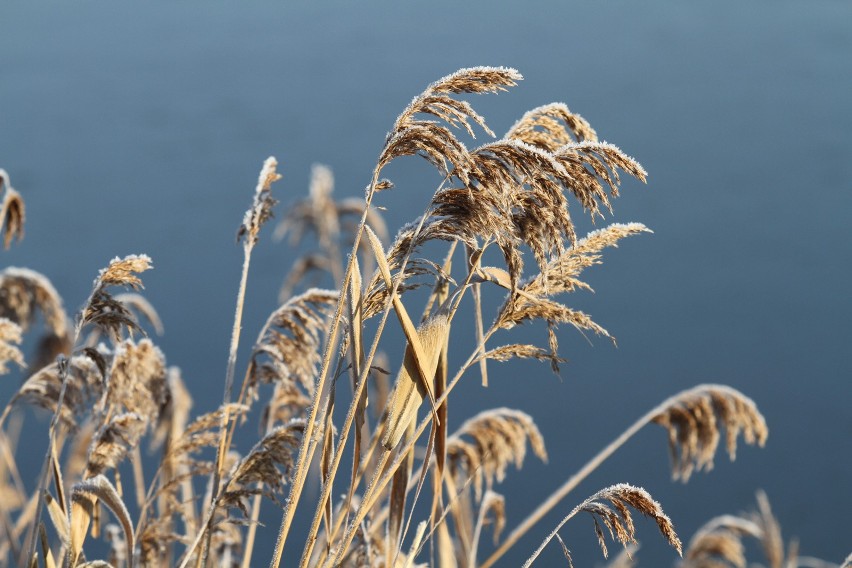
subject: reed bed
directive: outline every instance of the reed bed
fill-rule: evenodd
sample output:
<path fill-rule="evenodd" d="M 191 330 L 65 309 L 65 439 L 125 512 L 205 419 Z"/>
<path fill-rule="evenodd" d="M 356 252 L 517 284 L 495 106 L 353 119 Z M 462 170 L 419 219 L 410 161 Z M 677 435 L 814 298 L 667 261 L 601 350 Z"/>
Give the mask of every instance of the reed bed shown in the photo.
<path fill-rule="evenodd" d="M 506 518 L 506 498 L 497 490 L 512 466 L 522 469 L 529 453 L 546 462 L 548 450 L 532 415 L 505 407 L 450 419 L 449 397 L 461 379 L 488 382 L 489 365 L 513 359 L 543 360 L 557 372 L 562 361 L 556 330 L 560 325 L 612 340 L 610 333 L 588 315 L 565 304 L 568 293 L 591 288 L 582 278 L 585 269 L 600 263 L 604 250 L 650 230 L 640 223 L 612 224 L 579 237 L 571 214 L 603 219 L 611 211 L 623 174 L 645 181 L 646 170 L 616 146 L 600 140 L 587 121 L 560 102 L 529 110 L 499 139 L 465 97 L 508 90 L 523 78 L 514 68 L 479 67 L 460 70 L 431 84 L 402 110 L 382 145 L 363 198 L 335 199 L 332 170 L 315 165 L 308 196 L 289 207 L 273 234 L 297 242 L 314 235 L 282 285 L 280 304 L 258 332 L 248 362 L 237 361 L 252 250 L 273 215 L 277 160 L 264 161 L 251 203 L 237 232 L 244 256 L 220 407 L 203 415 L 192 414 L 192 397 L 177 368 L 171 366 L 148 333 L 162 329 L 161 318 L 141 293 L 143 275 L 154 263 L 144 254 L 114 258 L 95 278 L 91 294 L 73 319 L 46 275 L 12 266 L 0 271 L 0 373 L 24 372 L 21 386 L 0 414 L 0 566 L 280 566 L 286 549 L 304 567 L 339 566 L 402 567 L 432 565 L 444 568 L 492 566 L 534 529 L 546 537 L 524 566 L 533 564 L 544 547 L 560 545 L 569 565 L 574 562 L 559 530 L 581 512 L 589 515 L 604 557 L 610 541 L 626 546 L 610 566 L 632 566 L 638 533 L 658 531 L 677 556 L 683 550 L 673 522 L 646 490 L 625 483 L 604 488 L 585 499 L 570 493 L 639 430 L 652 423 L 661 427 L 670 448 L 672 476 L 685 482 L 694 471 L 711 469 L 721 439 L 733 460 L 738 441 L 763 446 L 769 429 L 753 400 L 724 385 L 700 385 L 670 397 L 639 418 L 519 522 Z M 739 539 L 750 536 L 763 541 L 770 567 L 802 565 L 794 548 L 784 550 L 766 499 L 760 495 L 758 516 L 714 519 L 686 547 L 682 566 L 746 566 Z M 404 191 L 382 176 L 389 163 L 406 156 L 423 157 L 440 175 L 420 215 L 391 238 L 376 205 L 385 191 Z M 47 440 L 26 440 L 27 446 L 44 448 L 41 472 L 20 472 L 16 461 L 25 406 L 39 407 L 51 418 Z M 6 171 L 0 170 L 4 246 L 23 239 L 25 208 Z M 255 553 L 261 507 L 278 508 L 280 523 L 271 559 Z M 461 362 L 450 359 L 450 334 L 474 336 L 476 346 Z M 384 354 L 388 319 L 398 323 L 406 341 L 403 352 Z M 517 326 L 537 321 L 548 330 L 545 344 L 533 344 Z M 567 516 L 548 533 L 538 522 L 557 507 Z M 258 440 L 246 448 L 237 443 L 250 422 L 257 422 Z M 25 334 L 36 334 L 36 350 L 27 358 L 19 348 Z M 491 140 L 469 149 L 458 135 L 489 136 Z M 504 298 L 489 314 L 483 290 Z M 144 443 L 157 450 L 157 463 L 141 458 Z M 309 474 L 320 480 L 318 495 L 305 490 Z M 475 314 L 471 321 L 456 316 L 465 301 Z M 327 290 L 310 286 L 310 280 L 334 282 Z M 485 532 L 491 532 L 495 545 L 483 545 Z"/>

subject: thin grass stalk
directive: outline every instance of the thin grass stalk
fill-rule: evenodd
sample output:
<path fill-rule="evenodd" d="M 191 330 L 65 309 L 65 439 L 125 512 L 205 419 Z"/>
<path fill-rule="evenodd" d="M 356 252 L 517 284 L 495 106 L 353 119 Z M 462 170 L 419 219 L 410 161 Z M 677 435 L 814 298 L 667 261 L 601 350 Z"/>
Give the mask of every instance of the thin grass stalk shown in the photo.
<path fill-rule="evenodd" d="M 251 508 L 251 515 L 243 548 L 244 549 L 243 558 L 241 562 L 241 568 L 249 568 L 251 564 L 251 559 L 253 551 L 262 499 L 263 495 L 259 493 L 253 496 Z"/>
<path fill-rule="evenodd" d="M 296 465 L 296 471 L 293 476 L 290 489 L 276 540 L 273 556 L 270 562 L 270 568 L 278 568 L 283 554 L 283 550 L 303 488 L 315 447 L 310 448 L 317 415 L 323 406 L 318 395 L 313 400 L 300 447 Z M 341 294 L 329 330 L 327 342 L 320 372 L 315 389 L 315 393 L 322 393 L 328 378 L 332 358 L 336 351 L 336 339 L 346 302 L 345 294 Z M 340 289 L 345 290 L 349 285 L 354 267 L 354 259 L 358 253 L 358 249 L 371 203 L 376 190 L 379 172 L 375 170 L 365 198 L 365 208 L 353 241 L 353 245 Z"/>
<path fill-rule="evenodd" d="M 430 532 L 425 535 L 424 539 L 431 539 L 434 534 L 441 526 L 445 526 L 445 520 L 448 514 L 459 504 L 459 500 L 472 482 L 475 474 L 471 474 L 466 480 L 460 489 L 456 492 L 451 493 L 447 506 L 442 510 L 441 514 L 434 522 L 434 527 L 430 528 Z M 420 545 L 413 553 L 415 557 L 422 551 L 423 546 L 422 542 Z M 478 466 L 474 471 L 479 470 Z"/>
<path fill-rule="evenodd" d="M 227 363 L 226 376 L 223 398 L 223 405 L 225 409 L 220 422 L 221 430 L 220 442 L 217 451 L 216 469 L 214 479 L 214 495 L 221 478 L 221 471 L 223 467 L 226 450 L 230 441 L 227 428 L 230 420 L 229 407 L 234 378 L 237 354 L 242 326 L 241 326 L 247 282 L 248 273 L 253 245 L 253 239 L 245 239 L 244 244 L 244 259 L 238 291 L 228 359 Z"/>
<path fill-rule="evenodd" d="M 404 455 L 412 449 L 418 439 L 432 420 L 432 414 L 427 414 L 419 423 L 413 435 L 402 445 L 397 449 L 398 456 L 387 469 L 378 481 L 372 480 L 363 498 L 360 506 L 343 537 L 343 541 L 339 544 L 337 555 L 332 565 L 336 565 L 342 558 L 342 554 L 350 544 L 355 535 L 357 527 L 375 503 L 376 495 L 382 492 L 393 477 L 393 473 L 401 466 Z M 436 406 L 440 406 L 444 402 L 463 375 L 476 360 L 477 349 L 468 358 L 447 386 L 446 390 L 435 402 Z M 484 341 L 487 341 L 496 330 L 493 326 L 485 335 Z M 388 451 L 384 453 L 379 467 L 385 467 Z M 469 283 L 465 282 L 464 287 Z"/>
<path fill-rule="evenodd" d="M 374 483 L 384 467 L 391 452 L 385 451 L 367 488 L 355 517 L 349 524 L 345 534 L 349 536 L 342 548 L 338 548 L 338 555 L 349 546 L 357 528 L 375 502 L 372 491 Z M 410 440 L 402 447 L 398 448 L 399 454 L 395 460 L 382 478 L 383 481 L 378 489 L 379 492 L 383 491 L 395 471 L 399 468 L 406 453 L 412 449 L 416 440 L 422 433 L 429 421 L 433 418 L 433 414 L 427 414 Z M 458 381 L 464 372 L 476 358 L 476 352 L 470 356 L 443 395 L 435 401 L 435 408 L 439 408 L 446 399 L 451 389 Z M 462 292 L 449 299 L 456 300 L 450 311 L 449 320 L 451 321 L 460 304 L 464 291 L 468 288 L 475 271 L 470 270 L 465 281 L 458 289 Z M 378 336 L 373 344 L 368 362 L 365 366 L 368 369 L 377 348 Z M 340 526 L 340 516 L 333 532 L 328 539 L 329 543 L 333 542 L 341 525 Z M 478 262 L 490 241 L 487 241 L 475 257 L 475 262 Z M 386 307 L 379 329 L 379 334 L 389 314 L 389 310 Z M 496 330 L 493 326 L 484 338 L 483 342 L 487 340 Z M 392 301 L 393 295 L 396 291 L 396 281 L 388 301 Z M 411 251 L 409 250 L 403 261 L 403 269 Z M 369 495 L 372 501 L 369 506 L 365 507 Z M 417 227 L 418 232 L 422 226 L 422 218 L 421 224 Z"/>
<path fill-rule="evenodd" d="M 141 453 L 138 445 L 132 449 L 129 455 L 132 467 L 134 479 L 134 492 L 136 496 L 137 506 L 141 508 L 143 506 L 146 493 Z"/>
<path fill-rule="evenodd" d="M 59 370 L 62 377 L 62 386 L 57 401 L 57 406 L 51 421 L 49 429 L 49 441 L 39 478 L 36 495 L 37 502 L 35 512 L 35 518 L 32 524 L 26 551 L 20 561 L 28 563 L 34 556 L 37 545 L 38 526 L 41 521 L 41 513 L 43 506 L 43 501 L 47 488 L 51 459 L 55 452 L 56 432 L 67 388 L 68 370 L 70 363 L 70 359 L 65 359 L 65 364 L 60 366 Z M 75 325 L 71 353 L 73 353 L 73 349 L 78 343 L 84 322 L 82 313 Z M 92 291 L 83 306 L 89 306 L 93 300 L 97 285 Z"/>
<path fill-rule="evenodd" d="M 487 508 L 485 507 L 486 501 L 485 496 L 480 503 L 479 512 L 471 540 L 470 549 L 468 555 L 468 561 L 467 566 L 472 568 L 476 566 L 476 559 L 478 546 L 486 516 L 488 512 Z"/>
<path fill-rule="evenodd" d="M 393 473 L 400 467 L 405 460 L 407 452 L 400 452 L 390 466 L 386 468 L 390 455 L 394 452 L 385 450 L 379 459 L 373 475 L 368 484 L 358 508 L 343 537 L 343 541 L 336 547 L 335 556 L 329 556 L 326 561 L 331 560 L 331 566 L 335 566 L 340 563 L 354 536 L 355 530 L 350 530 L 350 527 L 358 527 L 393 477 Z"/>
<path fill-rule="evenodd" d="M 246 536 L 243 546 L 244 553 L 241 563 L 241 568 L 250 568 L 252 556 L 259 518 L 263 495 L 258 492 L 252 499 L 250 519 Z M 270 411 L 264 430 L 264 436 L 270 432 L 273 421 L 274 421 L 272 413 Z M 240 396 L 240 402 L 242 402 L 248 381 L 246 379 L 243 384 L 243 389 Z M 233 435 L 233 429 L 230 434 Z"/>
<path fill-rule="evenodd" d="M 2 526 L 4 537 L 2 540 L 4 544 L 8 544 L 12 557 L 19 558 L 20 552 L 17 545 L 17 540 L 14 534 L 14 528 L 12 524 L 11 519 L 6 508 L 0 506 L 0 524 Z M 0 559 L 5 559 L 6 550 L 0 550 Z"/>
<path fill-rule="evenodd" d="M 242 325 L 241 326 L 251 256 L 254 245 L 254 239 L 247 237 L 244 241 L 244 258 L 238 291 L 227 364 L 223 401 L 224 410 L 220 422 L 220 440 L 217 448 L 216 465 L 212 481 L 212 497 L 208 504 L 211 520 L 215 507 L 215 499 L 218 493 L 220 483 L 229 441 L 228 430 L 228 425 L 230 421 L 230 402 L 234 379 L 237 355 Z M 198 558 L 198 566 L 206 566 L 211 536 L 208 520 L 200 529 L 206 536 L 202 552 Z"/>
<path fill-rule="evenodd" d="M 1 430 L 0 433 L 0 454 L 2 454 L 2 459 L 5 461 L 8 472 L 16 488 L 22 495 L 26 495 L 25 486 L 21 477 L 14 457 L 14 453 L 7 437 Z"/>
<path fill-rule="evenodd" d="M 556 527 L 549 534 L 539 546 L 525 562 L 521 568 L 529 568 L 538 557 L 547 545 L 558 535 L 558 531 L 572 518 L 579 512 L 581 511 L 581 507 L 579 506 L 574 509 L 558 523 Z"/>
<path fill-rule="evenodd" d="M 352 424 L 357 411 L 359 402 L 367 383 L 371 366 L 378 349 L 378 345 L 391 312 L 391 307 L 404 274 L 404 270 L 412 252 L 410 247 L 401 263 L 398 275 L 391 288 L 371 346 L 369 354 L 364 363 L 358 385 L 355 390 L 342 428 L 339 435 L 337 446 L 340 450 L 336 454 L 329 472 L 328 481 L 323 487 L 317 506 L 300 563 L 300 567 L 306 567 L 318 536 L 318 531 L 323 508 L 328 500 L 339 466 Z M 347 275 L 351 278 L 354 255 L 358 252 L 354 250 L 348 266 Z M 415 231 L 415 235 L 419 233 L 425 221 L 424 215 Z M 341 293 L 341 298 L 338 302 L 338 311 L 345 299 Z M 348 281 L 343 284 L 342 290 L 349 285 Z M 334 534 L 340 526 L 339 522 L 335 526 Z M 333 541 L 329 535 L 329 545 Z M 364 231 L 362 225 L 359 235 Z"/>

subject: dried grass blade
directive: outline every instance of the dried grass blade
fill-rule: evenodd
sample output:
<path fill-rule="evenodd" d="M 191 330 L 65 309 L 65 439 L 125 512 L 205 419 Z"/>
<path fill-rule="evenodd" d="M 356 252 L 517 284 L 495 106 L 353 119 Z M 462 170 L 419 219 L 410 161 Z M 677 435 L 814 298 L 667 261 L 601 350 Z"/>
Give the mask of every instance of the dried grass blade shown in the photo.
<path fill-rule="evenodd" d="M 427 522 L 424 520 L 418 525 L 410 550 L 403 568 L 411 568 L 421 544 L 426 530 Z"/>
<path fill-rule="evenodd" d="M 478 353 L 483 354 L 486 352 L 484 338 L 484 329 L 482 315 L 481 289 L 479 284 L 472 284 L 472 294 L 474 302 L 475 323 L 476 333 L 476 338 L 478 345 Z M 488 387 L 487 358 L 482 356 L 479 360 L 480 371 L 482 382 L 482 387 Z"/>
<path fill-rule="evenodd" d="M 399 552 L 403 538 L 402 527 L 405 511 L 408 482 L 412 474 L 414 459 L 414 454 L 412 449 L 405 455 L 403 465 L 393 474 L 389 499 L 388 536 L 386 543 L 386 566 L 395 566 L 395 559 Z M 407 429 L 411 431 L 411 423 Z"/>
<path fill-rule="evenodd" d="M 51 464 L 53 475 L 54 484 L 57 494 L 58 504 L 63 515 L 67 516 L 68 512 L 67 503 L 65 496 L 64 485 L 60 466 L 56 455 L 55 446 L 51 448 Z"/>
<path fill-rule="evenodd" d="M 402 537 L 402 541 L 404 541 L 410 526 L 414 513 L 415 508 L 418 501 L 429 470 L 428 466 L 431 461 L 435 446 L 436 432 L 439 427 L 437 423 L 433 421 L 422 466 L 420 472 L 414 497 L 411 504 L 411 509 Z M 416 428 L 416 423 L 412 420 L 409 426 L 408 437 L 413 436 Z M 413 447 L 411 451 L 413 457 Z"/>
<path fill-rule="evenodd" d="M 362 292 L 362 276 L 356 255 L 353 259 L 353 269 L 349 289 L 349 328 L 352 369 L 352 383 L 353 393 L 357 388 L 357 383 L 362 374 L 362 369 L 364 362 Z M 365 434 L 364 429 L 366 422 L 366 408 L 368 404 L 368 391 L 365 387 L 358 402 L 354 416 L 355 431 L 354 442 L 354 451 L 350 487 L 354 488 L 358 475 L 361 459 L 363 440 Z M 345 508 L 347 516 L 351 506 L 352 489 L 348 493 Z"/>
<path fill-rule="evenodd" d="M 394 389 L 388 404 L 388 419 L 382 443 L 386 450 L 391 450 L 402 440 L 409 423 L 415 420 L 419 408 L 427 394 L 426 385 L 431 382 L 437 367 L 440 351 L 449 333 L 449 322 L 446 316 L 436 316 L 421 325 L 417 332 L 421 343 L 432 357 L 427 362 L 430 373 L 425 381 L 416 364 L 416 357 L 410 343 L 406 348 L 403 364 L 398 375 Z M 437 422 L 437 409 L 433 407 L 432 419 Z"/>
<path fill-rule="evenodd" d="M 332 419 L 334 408 L 337 381 L 334 381 L 331 386 L 323 431 L 323 435 L 322 452 L 320 458 L 320 464 L 322 480 L 323 484 L 331 483 L 331 468 L 334 457 L 335 450 L 334 445 L 334 430 Z M 332 506 L 331 499 L 327 499 L 324 504 L 323 518 L 326 526 L 326 533 L 329 534 L 332 526 Z"/>
<path fill-rule="evenodd" d="M 409 373 L 401 373 L 397 386 L 405 396 L 396 398 L 403 401 L 412 400 L 410 394 L 415 391 L 415 383 L 428 393 L 434 420 L 438 421 L 437 410 L 435 406 L 435 398 L 430 383 L 434 372 L 428 373 L 430 359 L 434 358 L 427 357 L 420 340 L 419 334 L 397 294 L 392 295 L 395 311 L 408 341 L 408 348 L 406 352 L 406 360 L 410 352 L 412 361 L 419 375 L 419 381 Z M 387 287 L 390 289 L 393 285 L 389 266 L 381 244 L 378 238 L 369 226 L 365 226 L 365 231 L 377 261 L 379 269 Z M 393 431 L 389 425 L 385 439 L 389 441 L 388 434 Z M 395 438 L 394 446 L 403 432 L 397 430 L 399 436 Z M 389 421 L 394 418 L 394 414 L 389 414 Z M 410 403 L 406 403 L 406 410 L 410 407 Z M 386 442 L 384 447 L 389 448 Z M 411 413 L 405 411 L 406 415 Z"/>
<path fill-rule="evenodd" d="M 423 349 L 416 329 L 398 295 L 394 293 L 393 298 L 394 308 L 407 339 L 412 349 L 416 364 L 423 381 L 423 385 L 429 395 L 433 413 L 437 421 L 434 395 L 429 384 L 430 374 L 426 363 L 429 359 Z M 368 225 L 364 227 L 386 286 L 390 289 L 393 285 L 389 266 L 380 241 L 376 235 Z"/>
<path fill-rule="evenodd" d="M 70 534 L 69 531 L 69 522 L 66 514 L 61 508 L 57 500 L 53 498 L 51 494 L 47 493 L 44 498 L 48 513 L 53 525 L 64 544 L 68 543 Z"/>
<path fill-rule="evenodd" d="M 437 472 L 436 481 L 436 496 L 439 502 L 442 502 L 441 496 L 442 482 L 446 459 L 448 431 L 448 400 L 444 400 L 438 408 L 438 420 L 435 436 L 435 452 Z M 446 338 L 442 346 L 435 375 L 435 391 L 436 397 L 441 397 L 445 393 L 448 374 L 448 342 Z"/>
<path fill-rule="evenodd" d="M 437 548 L 438 552 L 438 566 L 441 568 L 457 568 L 458 564 L 456 558 L 454 544 L 449 532 L 449 529 L 446 522 L 440 522 L 437 528 L 438 540 Z"/>
<path fill-rule="evenodd" d="M 505 527 L 505 498 L 501 495 L 488 489 L 480 503 L 479 512 L 473 533 L 472 542 L 469 553 L 468 560 L 468 566 L 477 566 L 476 556 L 482 531 L 487 519 L 489 513 L 493 514 L 494 522 L 494 541 L 497 542 L 500 534 Z"/>
<path fill-rule="evenodd" d="M 56 564 L 51 550 L 49 544 L 44 524 L 43 522 L 39 524 L 39 537 L 43 555 L 45 562 L 45 568 L 56 568 Z"/>
<path fill-rule="evenodd" d="M 132 568 L 133 562 L 134 536 L 133 528 L 128 510 L 116 489 L 104 475 L 98 475 L 90 479 L 85 480 L 75 485 L 72 491 L 71 522 L 70 530 L 71 542 L 70 553 L 73 567 L 79 557 L 87 529 L 98 501 L 102 502 L 111 510 L 122 527 L 127 547 L 127 557 Z"/>
<path fill-rule="evenodd" d="M 16 190 L 12 188 L 8 174 L 5 170 L 0 169 L 0 190 L 4 190 L 2 202 L 0 202 L 0 229 L 3 233 L 4 248 L 8 250 L 14 238 L 20 242 L 24 236 L 25 212 L 25 205 L 21 196 Z"/>

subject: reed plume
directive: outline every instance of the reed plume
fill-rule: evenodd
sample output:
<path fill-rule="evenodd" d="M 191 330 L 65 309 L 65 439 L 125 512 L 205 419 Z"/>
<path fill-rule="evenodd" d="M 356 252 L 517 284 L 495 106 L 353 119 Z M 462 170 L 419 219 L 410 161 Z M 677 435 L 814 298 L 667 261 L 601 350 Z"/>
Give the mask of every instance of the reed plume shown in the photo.
<path fill-rule="evenodd" d="M 758 491 L 756 496 L 757 500 L 757 509 L 752 512 L 714 517 L 702 526 L 689 541 L 683 560 L 680 564 L 681 568 L 699 568 L 722 567 L 742 568 L 756 564 L 748 561 L 743 539 L 747 538 L 757 540 L 762 550 L 767 568 L 794 568 L 798 567 L 831 568 L 837 565 L 816 558 L 799 556 L 799 543 L 794 539 L 785 544 L 782 536 L 780 523 L 772 512 L 767 495 L 762 491 Z"/>
<path fill-rule="evenodd" d="M 9 372 L 8 363 L 11 362 L 17 364 L 21 369 L 26 367 L 23 354 L 17 346 L 22 342 L 22 331 L 19 325 L 12 321 L 6 318 L 0 318 L 0 374 L 5 374 Z"/>
<path fill-rule="evenodd" d="M 543 438 L 532 417 L 520 411 L 506 408 L 498 408 L 482 412 L 464 422 L 447 441 L 447 452 L 451 471 L 458 482 L 464 482 L 468 477 L 472 477 L 477 500 L 481 499 L 483 487 L 490 490 L 495 482 L 501 482 L 505 477 L 508 466 L 513 463 L 519 470 L 523 465 L 528 443 L 538 459 L 546 463 L 548 458 Z M 472 442 L 467 441 L 463 436 L 472 438 Z"/>
<path fill-rule="evenodd" d="M 636 543 L 634 522 L 630 510 L 631 508 L 654 520 L 666 541 L 680 554 L 682 546 L 671 521 L 656 501 L 643 489 L 625 484 L 618 484 L 599 491 L 580 504 L 563 519 L 525 563 L 524 568 L 530 566 L 549 542 L 554 538 L 565 523 L 580 512 L 587 512 L 593 517 L 595 530 L 603 555 L 608 557 L 604 528 L 608 530 L 610 537 L 625 546 Z"/>

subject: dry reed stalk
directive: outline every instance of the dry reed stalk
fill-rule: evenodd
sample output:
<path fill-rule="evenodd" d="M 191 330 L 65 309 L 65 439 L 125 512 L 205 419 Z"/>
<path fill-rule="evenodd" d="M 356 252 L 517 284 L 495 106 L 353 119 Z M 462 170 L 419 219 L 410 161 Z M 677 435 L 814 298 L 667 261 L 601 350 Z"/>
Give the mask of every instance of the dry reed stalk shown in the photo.
<path fill-rule="evenodd" d="M 385 471 L 391 453 L 384 450 L 375 466 L 375 472 L 366 489 L 361 503 L 344 535 L 344 544 L 338 550 L 338 556 L 348 547 L 359 526 L 393 477 L 403 461 L 408 460 L 408 453 L 412 450 L 414 442 L 421 434 L 427 423 L 431 422 L 434 426 L 437 411 L 449 391 L 432 405 L 433 413 L 419 425 L 413 435 L 406 436 L 407 442 L 400 441 L 397 457 Z M 390 304 L 393 303 L 410 345 L 417 347 L 420 342 L 412 323 L 401 304 L 396 297 L 397 286 L 399 278 L 391 288 L 375 338 L 367 360 L 368 366 L 375 354 L 380 336 L 389 313 Z M 376 258 L 385 281 L 390 279 L 386 265 L 387 259 L 382 255 L 375 236 L 367 226 L 366 231 L 373 247 L 377 251 Z M 427 357 L 415 357 L 420 378 L 427 375 L 423 368 L 423 360 Z M 353 403 L 341 436 L 344 441 L 351 423 Z M 400 273 L 404 274 L 409 251 L 400 262 Z M 474 273 L 470 271 L 467 279 L 460 288 L 462 292 L 469 285 Z M 430 453 L 434 441 L 435 427 L 426 450 Z M 453 314 L 458 307 L 457 303 L 450 308 L 448 320 L 452 319 Z M 335 538 L 341 525 L 337 523 L 332 533 L 331 541 Z M 410 234 L 417 236 L 422 225 L 418 225 Z M 426 471 L 424 467 L 418 487 L 422 484 Z M 463 371 L 456 376 L 456 382 L 460 377 Z M 465 368 L 471 363 L 472 358 L 466 363 Z M 354 398 L 358 397 L 360 393 L 355 393 Z M 460 301 L 460 293 L 456 297 Z M 413 420 L 410 427 L 414 426 Z"/>
<path fill-rule="evenodd" d="M 252 206 L 245 212 L 243 221 L 237 232 L 237 240 L 243 242 L 244 257 L 237 297 L 226 371 L 223 401 L 223 408 L 227 409 L 231 401 L 237 353 L 239 343 L 244 302 L 252 250 L 257 242 L 261 227 L 272 217 L 272 208 L 276 202 L 271 195 L 271 185 L 282 177 L 276 172 L 277 160 L 272 156 L 265 160 L 260 172 L 254 194 Z M 230 417 L 227 410 L 221 415 L 220 432 L 220 441 L 217 451 L 216 466 L 212 480 L 212 495 L 217 495 L 224 468 L 227 453 L 228 431 Z M 209 532 L 199 559 L 200 565 L 204 565 L 210 542 L 209 528 L 206 523 L 201 530 Z M 211 502 L 208 507 L 212 517 L 214 506 Z"/>
<path fill-rule="evenodd" d="M 358 251 L 368 212 L 376 192 L 389 188 L 391 184 L 380 180 L 380 173 L 387 164 L 398 157 L 418 154 L 449 174 L 446 162 L 454 164 L 454 175 L 467 180 L 470 163 L 463 147 L 444 126 L 417 120 L 414 116 L 421 112 L 450 118 L 450 125 L 468 125 L 468 118 L 481 123 L 468 104 L 460 104 L 447 95 L 454 93 L 493 93 L 513 85 L 522 77 L 514 69 L 480 67 L 461 70 L 434 83 L 410 103 L 399 117 L 387 137 L 365 196 L 365 209 L 354 238 L 352 251 L 340 288 L 345 291 L 349 286 L 354 264 L 353 260 Z M 300 448 L 296 474 L 276 541 L 275 551 L 270 566 L 275 568 L 279 565 L 285 542 L 301 492 L 314 449 L 304 442 Z M 322 392 L 330 367 L 333 349 L 345 303 L 341 297 L 333 319 L 319 380 L 318 392 Z M 305 438 L 310 439 L 314 421 L 321 405 L 313 404 Z M 341 437 L 347 436 L 350 423 L 341 430 Z M 316 535 L 310 535 L 308 548 L 312 547 Z M 376 341 L 367 362 L 367 367 L 375 352 Z"/>
<path fill-rule="evenodd" d="M 376 466 L 375 473 L 367 487 L 361 504 L 356 512 L 354 519 L 349 525 L 343 537 L 343 542 L 338 551 L 337 558 L 332 562 L 338 562 L 342 551 L 348 547 L 359 525 L 389 482 L 407 454 L 412 448 L 416 440 L 431 421 L 431 415 L 421 421 L 412 435 L 408 436 L 406 443 L 401 443 L 396 459 L 385 469 L 389 456 L 388 452 L 384 452 Z M 476 359 L 474 353 L 468 359 L 450 382 L 446 386 L 446 390 L 434 404 L 440 408 L 463 374 Z M 414 245 L 410 236 L 419 234 L 420 226 L 403 234 L 403 242 L 408 242 L 410 247 Z M 461 287 L 463 291 L 470 283 L 474 275 L 474 271 L 469 271 L 468 277 Z M 493 326 L 482 340 L 486 341 L 496 329 Z M 451 314 L 457 309 L 458 303 L 452 308 Z M 338 526 L 334 528 L 333 537 L 336 536 Z M 383 322 L 387 315 L 387 310 L 384 310 Z M 376 341 L 371 351 L 375 351 Z"/>
<path fill-rule="evenodd" d="M 644 426 L 652 422 L 658 423 L 668 430 L 671 449 L 679 453 L 672 464 L 673 478 L 685 481 L 694 468 L 709 468 L 718 445 L 720 427 L 724 426 L 726 432 L 727 448 L 731 460 L 735 458 L 737 435 L 742 433 L 746 443 L 763 445 L 768 435 L 766 423 L 753 401 L 738 391 L 726 385 L 700 385 L 670 397 L 641 417 L 568 479 L 515 528 L 497 550 L 483 563 L 481 568 L 487 568 L 492 565 L 545 515 L 549 512 L 583 480 Z"/>
<path fill-rule="evenodd" d="M 601 524 L 605 526 L 613 539 L 625 546 L 636 543 L 634 523 L 630 511 L 630 507 L 653 519 L 667 542 L 681 555 L 681 543 L 668 516 L 664 513 L 660 505 L 643 489 L 625 484 L 619 484 L 604 489 L 596 493 L 575 508 L 564 518 L 525 562 L 522 568 L 528 568 L 540 554 L 548 543 L 554 538 L 565 523 L 580 512 L 586 512 L 593 516 L 595 527 L 595 531 L 604 557 L 609 556 Z M 602 502 L 608 500 L 611 506 Z"/>
<path fill-rule="evenodd" d="M 356 512 L 338 546 L 336 558 L 328 558 L 332 566 L 340 562 L 344 551 L 348 548 L 354 537 L 358 527 L 392 478 L 393 474 L 400 466 L 404 458 L 412 449 L 416 441 L 426 428 L 432 421 L 431 415 L 427 415 L 419 423 L 413 433 L 405 438 L 397 448 L 397 456 L 391 464 L 387 463 L 390 456 L 390 452 L 383 452 L 375 468 L 375 472 L 364 492 L 363 500 Z M 452 380 L 447 383 L 445 392 L 437 399 L 435 404 L 439 408 L 446 400 L 465 372 L 475 361 L 475 354 L 472 354 L 456 373 Z M 336 536 L 337 528 L 332 535 Z"/>
<path fill-rule="evenodd" d="M 253 351 L 246 377 L 241 390 L 239 401 L 254 401 L 259 383 L 266 382 L 275 384 L 273 395 L 264 412 L 264 432 L 270 432 L 276 422 L 287 422 L 294 416 L 302 416 L 307 410 L 314 392 L 314 385 L 321 348 L 332 306 L 336 304 L 339 295 L 337 291 L 311 289 L 289 300 L 270 315 L 260 332 Z M 251 505 L 250 523 L 244 546 L 243 564 L 247 567 L 253 549 L 260 504 L 259 494 Z"/>

